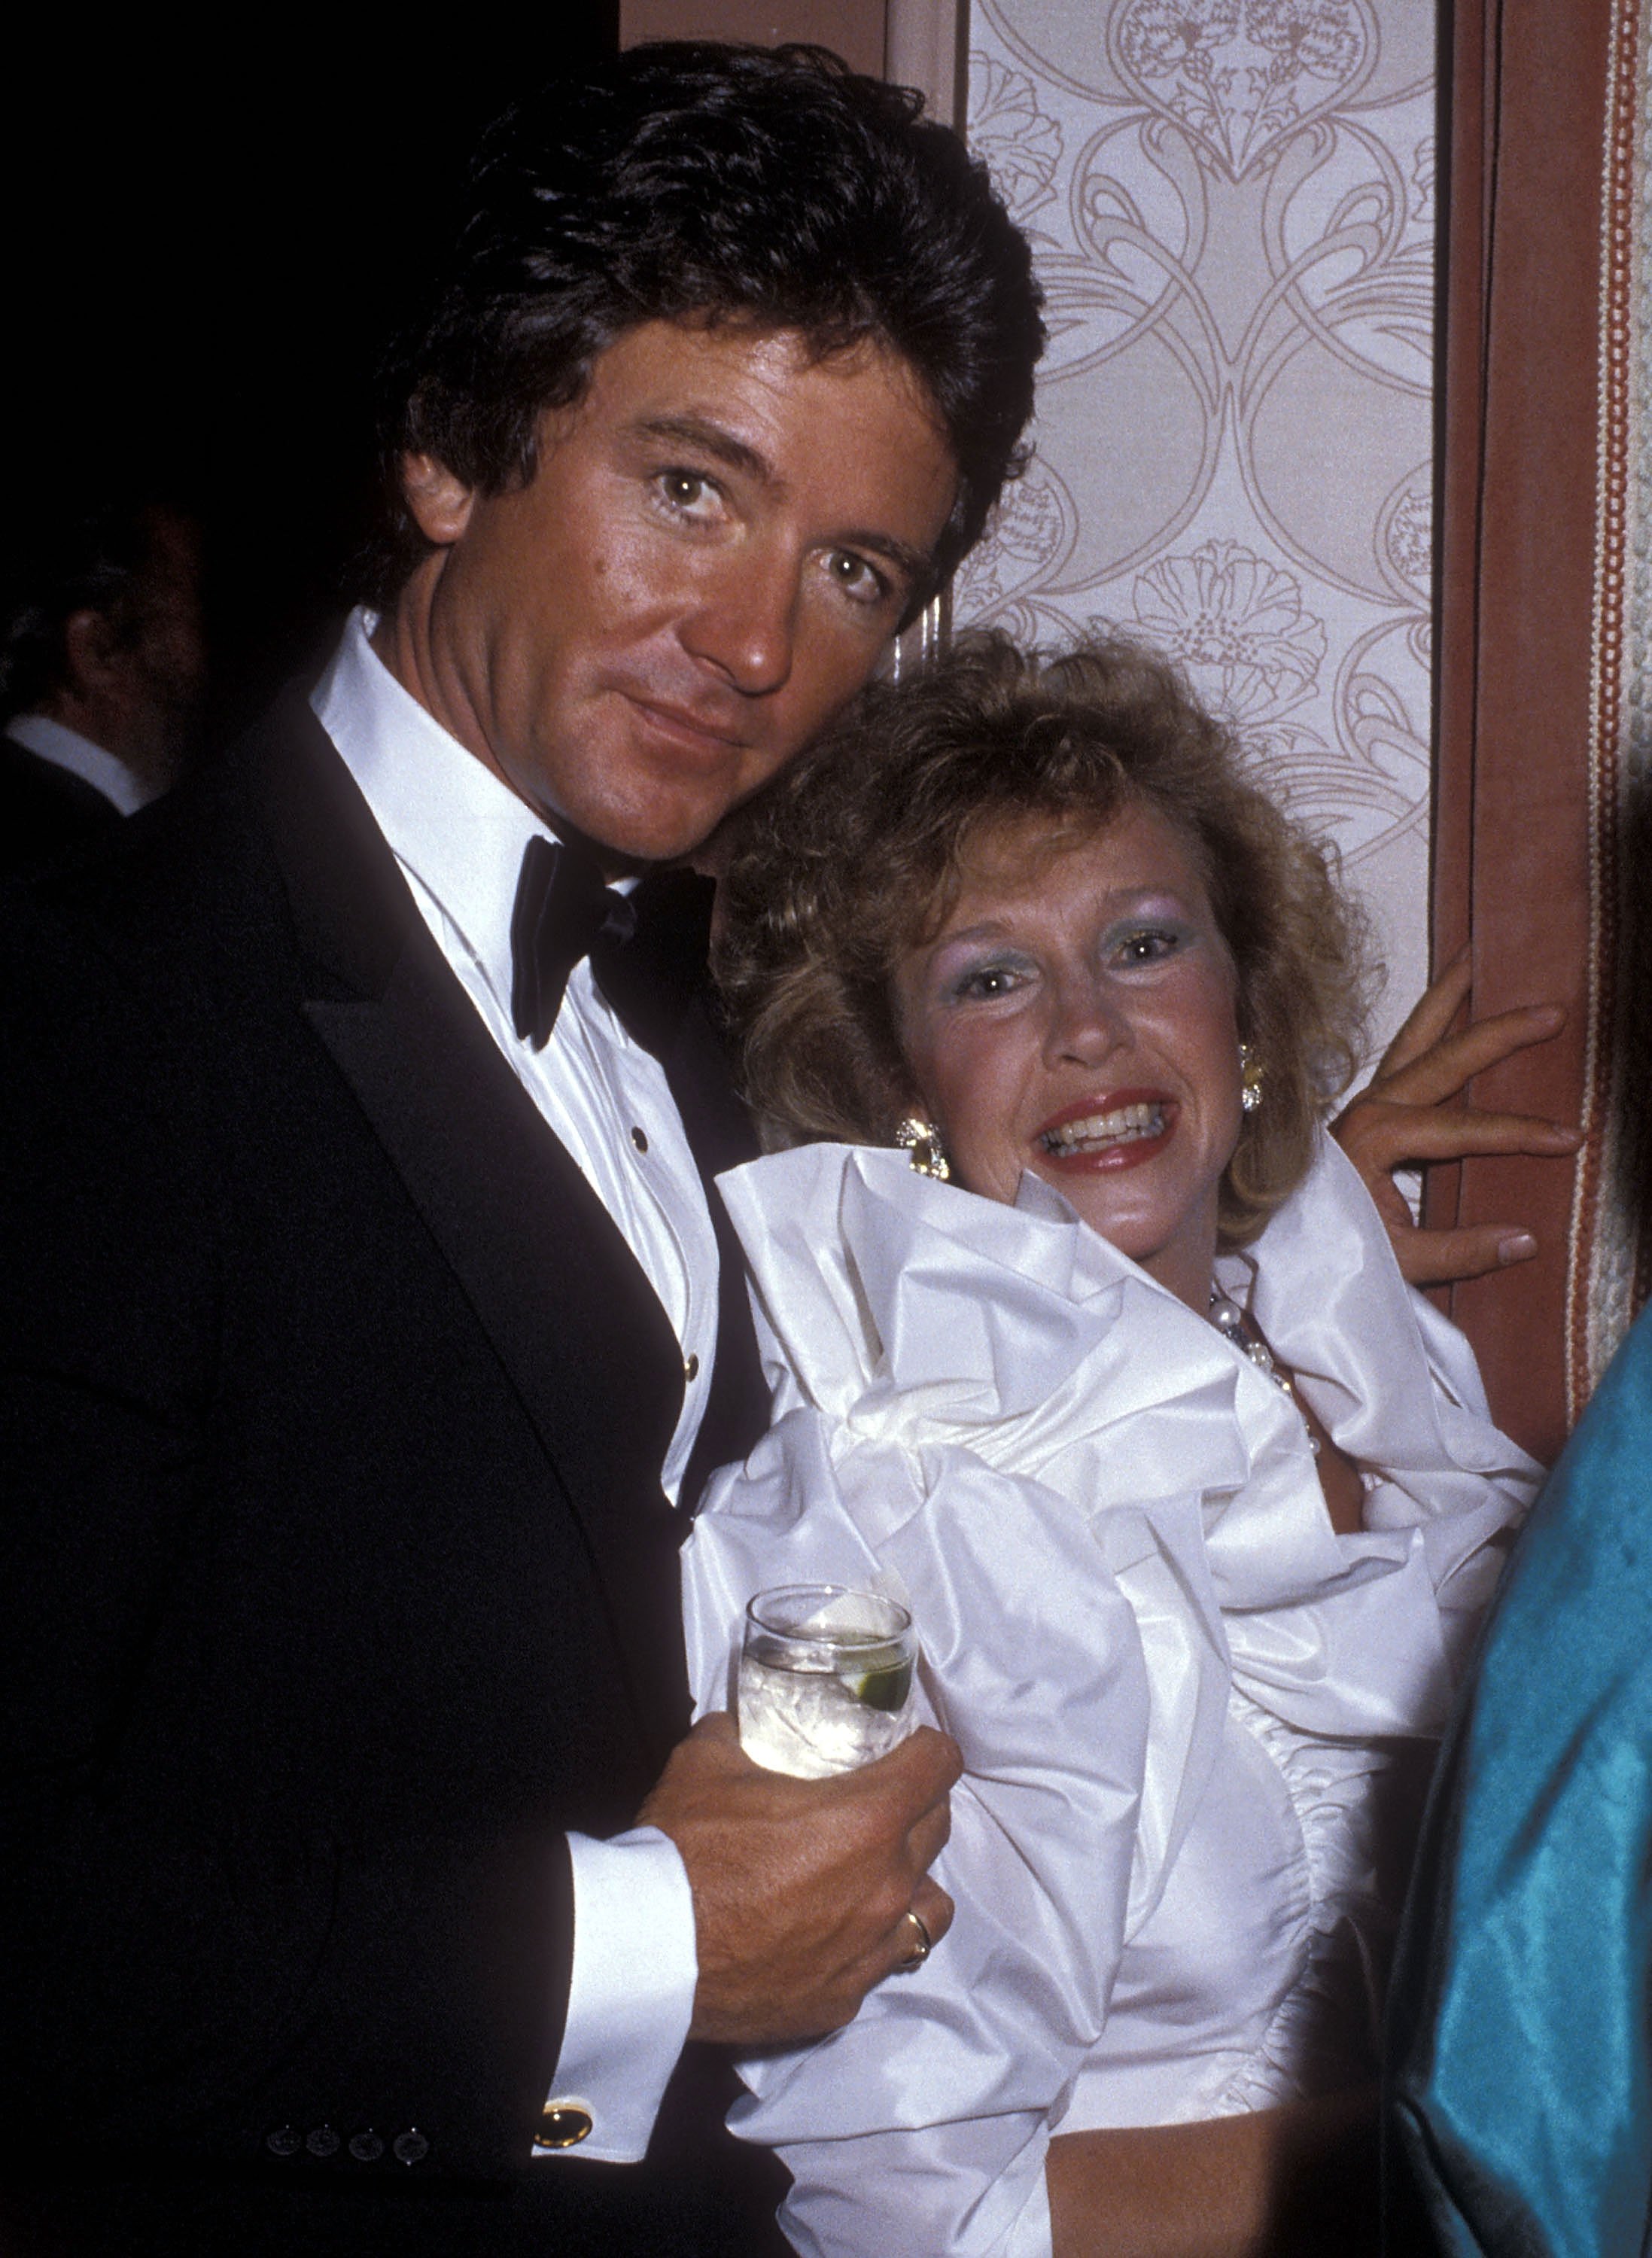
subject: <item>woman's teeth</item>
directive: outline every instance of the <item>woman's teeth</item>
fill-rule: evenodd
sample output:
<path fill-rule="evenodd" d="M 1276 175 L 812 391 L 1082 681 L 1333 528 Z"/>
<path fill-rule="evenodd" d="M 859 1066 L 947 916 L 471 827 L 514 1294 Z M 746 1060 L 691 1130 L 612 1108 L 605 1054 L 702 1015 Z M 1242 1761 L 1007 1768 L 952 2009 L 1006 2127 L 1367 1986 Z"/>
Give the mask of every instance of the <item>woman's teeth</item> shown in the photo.
<path fill-rule="evenodd" d="M 1065 1154 L 1093 1151 L 1156 1136 L 1164 1129 L 1164 1116 L 1161 1104 L 1140 1101 L 1110 1111 L 1076 1118 L 1041 1133 L 1039 1140 L 1048 1153 Z"/>

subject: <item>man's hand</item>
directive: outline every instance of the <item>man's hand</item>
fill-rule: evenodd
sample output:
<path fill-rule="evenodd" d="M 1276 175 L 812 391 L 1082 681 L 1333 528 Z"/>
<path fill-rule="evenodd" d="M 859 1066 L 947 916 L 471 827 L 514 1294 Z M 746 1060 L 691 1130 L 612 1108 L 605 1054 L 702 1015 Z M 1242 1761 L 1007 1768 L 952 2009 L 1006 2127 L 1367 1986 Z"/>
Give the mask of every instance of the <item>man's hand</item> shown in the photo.
<path fill-rule="evenodd" d="M 1390 1045 L 1372 1082 L 1332 1124 L 1332 1131 L 1365 1182 L 1389 1232 L 1403 1275 L 1414 1286 L 1434 1285 L 1475 1277 L 1528 1259 L 1538 1250 L 1531 1233 L 1518 1224 L 1485 1224 L 1449 1231 L 1417 1227 L 1391 1173 L 1399 1167 L 1489 1154 L 1566 1157 L 1582 1142 L 1580 1131 L 1537 1118 L 1487 1111 L 1465 1103 L 1452 1104 L 1469 1081 L 1520 1050 L 1554 1037 L 1565 1023 L 1565 1011 L 1559 1005 L 1535 1005 L 1506 1012 L 1453 1034 L 1448 1032 L 1471 985 L 1471 963 L 1466 949 L 1427 990 Z"/>
<path fill-rule="evenodd" d="M 952 1921 L 952 1902 L 925 1872 L 949 1832 L 947 1793 L 962 1768 L 953 1741 L 923 1728 L 879 1761 L 835 1779 L 806 1782 L 762 1769 L 741 1751 L 732 1719 L 720 1713 L 705 1718 L 674 1752 L 637 1821 L 661 1828 L 682 1855 L 693 1894 L 698 1970 L 691 2036 L 750 2047 L 812 2038 L 849 2022 L 871 1986 L 902 1964 L 917 1940 L 906 1913 L 914 1912 L 937 1942 Z"/>

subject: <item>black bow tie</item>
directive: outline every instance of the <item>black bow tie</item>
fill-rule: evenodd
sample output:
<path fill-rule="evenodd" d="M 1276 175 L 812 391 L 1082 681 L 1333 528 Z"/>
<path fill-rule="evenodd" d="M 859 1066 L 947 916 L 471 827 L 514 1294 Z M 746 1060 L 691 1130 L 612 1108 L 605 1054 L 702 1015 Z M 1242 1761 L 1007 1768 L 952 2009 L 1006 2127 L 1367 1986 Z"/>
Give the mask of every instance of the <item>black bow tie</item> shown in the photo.
<path fill-rule="evenodd" d="M 554 1027 L 571 971 L 588 955 L 598 983 L 635 1040 L 662 1054 L 704 974 L 711 925 L 712 882 L 684 870 L 652 873 L 627 897 L 606 886 L 589 849 L 535 837 L 524 854 L 512 917 L 513 1017 L 517 1035 L 542 1049 Z"/>

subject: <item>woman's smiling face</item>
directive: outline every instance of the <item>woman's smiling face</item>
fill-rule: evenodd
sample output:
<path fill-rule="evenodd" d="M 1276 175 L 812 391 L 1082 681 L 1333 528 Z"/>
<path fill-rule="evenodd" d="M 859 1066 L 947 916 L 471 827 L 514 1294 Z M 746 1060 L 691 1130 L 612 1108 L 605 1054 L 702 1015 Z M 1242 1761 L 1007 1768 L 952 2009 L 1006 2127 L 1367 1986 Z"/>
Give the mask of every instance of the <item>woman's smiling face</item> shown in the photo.
<path fill-rule="evenodd" d="M 1186 835 L 1144 804 L 1128 802 L 1105 827 L 1052 845 L 1047 820 L 1029 818 L 988 830 L 972 850 L 957 898 L 941 930 L 900 961 L 892 981 L 897 1027 L 917 1099 L 941 1130 L 958 1179 L 970 1190 L 1009 1203 L 1028 1168 L 1059 1189 L 1090 1226 L 1202 1313 L 1208 1304 L 1222 1180 L 1242 1123 L 1236 973 Z"/>

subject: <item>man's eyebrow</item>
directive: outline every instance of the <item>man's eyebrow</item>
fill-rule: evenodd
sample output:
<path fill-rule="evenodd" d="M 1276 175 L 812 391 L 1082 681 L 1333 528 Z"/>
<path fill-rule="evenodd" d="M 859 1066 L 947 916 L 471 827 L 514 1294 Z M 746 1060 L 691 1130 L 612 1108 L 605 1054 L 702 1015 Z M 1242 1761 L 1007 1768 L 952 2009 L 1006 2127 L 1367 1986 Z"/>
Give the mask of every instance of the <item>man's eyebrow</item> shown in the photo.
<path fill-rule="evenodd" d="M 642 418 L 633 427 L 640 436 L 696 447 L 733 468 L 766 485 L 775 483 L 776 474 L 768 458 L 717 422 L 690 415 Z M 932 559 L 883 529 L 848 528 L 837 536 L 843 546 L 866 550 L 892 564 L 915 586 L 931 573 Z"/>
<path fill-rule="evenodd" d="M 690 415 L 659 416 L 640 420 L 634 427 L 640 436 L 679 443 L 700 449 L 729 465 L 768 484 L 774 480 L 774 468 L 764 456 L 715 421 Z"/>

